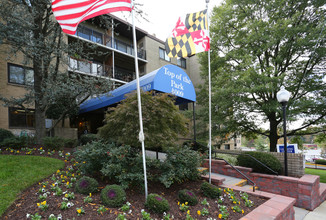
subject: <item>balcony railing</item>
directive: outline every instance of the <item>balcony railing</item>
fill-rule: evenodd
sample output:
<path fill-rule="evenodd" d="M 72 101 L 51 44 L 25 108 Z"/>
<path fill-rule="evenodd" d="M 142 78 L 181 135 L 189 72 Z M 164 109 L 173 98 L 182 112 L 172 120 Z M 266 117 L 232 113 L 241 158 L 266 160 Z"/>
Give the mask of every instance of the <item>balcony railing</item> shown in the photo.
<path fill-rule="evenodd" d="M 80 25 L 77 30 L 76 35 L 80 37 L 94 42 L 100 44 L 104 45 L 108 47 L 113 48 L 117 50 L 134 56 L 134 53 L 133 44 L 129 44 L 115 38 L 114 39 L 110 36 L 109 35 L 98 32 L 90 28 Z M 146 51 L 142 49 L 139 48 L 137 49 L 138 53 L 137 52 L 138 58 L 140 58 L 146 60 Z"/>
<path fill-rule="evenodd" d="M 108 78 L 120 80 L 125 82 L 129 82 L 135 79 L 135 75 L 134 73 L 127 70 L 121 68 L 115 67 L 113 72 L 113 66 L 105 65 L 101 64 L 101 63 L 78 59 L 79 60 L 70 57 L 69 60 L 69 70 L 74 71 L 76 71 L 90 75 L 97 76 L 110 77 Z"/>
<path fill-rule="evenodd" d="M 104 42 L 107 47 L 110 47 L 116 49 L 120 51 L 134 56 L 134 50 L 133 45 L 129 44 L 128 44 L 117 39 L 113 39 L 111 36 L 105 35 L 104 38 Z M 138 58 L 140 58 L 146 60 L 146 51 L 142 49 L 138 48 L 137 49 L 137 54 Z"/>

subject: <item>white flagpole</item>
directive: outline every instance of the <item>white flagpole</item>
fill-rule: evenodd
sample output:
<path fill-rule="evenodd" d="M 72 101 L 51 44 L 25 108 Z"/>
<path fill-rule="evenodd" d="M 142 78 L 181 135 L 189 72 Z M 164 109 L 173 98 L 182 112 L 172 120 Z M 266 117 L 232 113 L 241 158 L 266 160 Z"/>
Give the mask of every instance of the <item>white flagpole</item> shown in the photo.
<path fill-rule="evenodd" d="M 209 87 L 209 183 L 211 183 L 211 132 L 212 127 L 211 124 L 211 74 L 210 57 L 210 48 L 208 51 L 208 69 Z M 209 0 L 206 0 L 207 16 L 207 21 L 208 29 L 209 39 L 210 41 L 210 36 L 209 19 Z"/>
<path fill-rule="evenodd" d="M 135 58 L 135 69 L 136 73 L 137 89 L 138 106 L 139 114 L 140 131 L 139 134 L 139 140 L 141 143 L 142 147 L 143 165 L 144 174 L 145 192 L 145 198 L 146 200 L 148 195 L 147 186 L 147 181 L 146 168 L 146 164 L 144 138 L 143 126 L 142 115 L 141 103 L 140 88 L 139 74 L 138 63 L 138 58 L 137 53 L 138 53 L 137 49 L 136 34 L 134 20 L 134 0 L 132 0 L 132 23 L 133 35 L 133 39 Z"/>

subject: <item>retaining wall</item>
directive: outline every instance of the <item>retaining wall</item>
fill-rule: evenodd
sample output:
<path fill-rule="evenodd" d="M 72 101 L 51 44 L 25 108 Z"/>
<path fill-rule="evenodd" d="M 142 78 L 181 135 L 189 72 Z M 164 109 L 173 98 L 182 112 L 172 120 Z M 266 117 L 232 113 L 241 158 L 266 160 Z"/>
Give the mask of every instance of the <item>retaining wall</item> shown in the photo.
<path fill-rule="evenodd" d="M 305 175 L 300 178 L 263 174 L 257 173 L 253 173 L 251 168 L 237 166 L 235 167 L 239 170 L 252 180 L 259 188 L 259 190 L 276 194 L 291 197 L 296 199 L 296 203 L 295 206 L 301 207 L 310 210 L 314 210 L 321 202 L 325 200 L 324 196 L 325 192 L 320 192 L 320 187 L 319 176 L 311 175 Z M 221 160 L 212 160 L 212 173 L 217 173 L 234 177 L 244 179 L 244 177 L 231 167 Z M 208 160 L 205 160 L 203 167 L 209 167 Z"/>

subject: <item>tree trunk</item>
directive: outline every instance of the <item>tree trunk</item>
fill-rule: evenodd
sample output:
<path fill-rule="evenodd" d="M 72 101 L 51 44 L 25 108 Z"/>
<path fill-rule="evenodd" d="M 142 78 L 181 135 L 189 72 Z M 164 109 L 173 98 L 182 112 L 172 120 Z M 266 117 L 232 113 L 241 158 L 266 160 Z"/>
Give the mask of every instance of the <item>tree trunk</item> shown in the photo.
<path fill-rule="evenodd" d="M 270 152 L 276 152 L 276 148 L 278 139 L 279 137 L 277 131 L 278 121 L 277 123 L 276 117 L 274 112 L 269 118 L 270 124 L 270 133 L 269 137 L 270 141 Z"/>
<path fill-rule="evenodd" d="M 45 112 L 40 108 L 38 103 L 36 101 L 35 104 L 35 118 L 36 136 L 36 143 L 38 144 L 42 144 L 42 139 L 46 136 L 45 119 Z"/>

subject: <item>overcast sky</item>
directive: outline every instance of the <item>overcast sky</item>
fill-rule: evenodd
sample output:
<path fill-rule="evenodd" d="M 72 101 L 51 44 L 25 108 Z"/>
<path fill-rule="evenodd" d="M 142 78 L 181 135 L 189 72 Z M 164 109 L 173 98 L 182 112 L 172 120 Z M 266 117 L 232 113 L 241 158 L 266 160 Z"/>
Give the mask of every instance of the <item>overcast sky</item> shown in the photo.
<path fill-rule="evenodd" d="M 136 26 L 146 31 L 151 35 L 155 34 L 158 38 L 164 41 L 168 37 L 172 30 L 174 28 L 179 17 L 191 13 L 200 11 L 206 9 L 206 0 L 166 0 L 162 1 L 156 0 L 135 0 L 135 4 L 142 4 L 142 6 L 137 6 L 142 9 L 146 17 L 150 21 L 148 22 L 138 16 L 135 20 Z M 118 12 L 113 14 L 122 18 L 128 19 L 131 24 L 131 17 L 128 13 Z M 223 0 L 210 0 L 209 6 L 210 10 L 215 6 L 219 6 Z"/>

